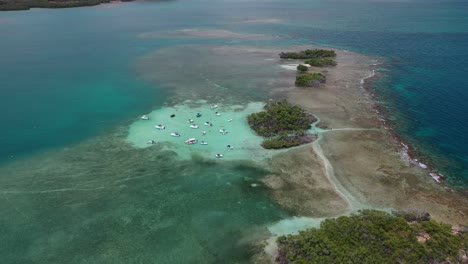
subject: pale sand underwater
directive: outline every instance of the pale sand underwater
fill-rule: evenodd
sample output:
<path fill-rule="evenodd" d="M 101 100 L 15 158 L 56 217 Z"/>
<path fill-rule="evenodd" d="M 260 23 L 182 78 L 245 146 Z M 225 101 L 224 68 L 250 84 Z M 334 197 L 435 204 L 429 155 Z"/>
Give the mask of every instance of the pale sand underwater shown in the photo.
<path fill-rule="evenodd" d="M 250 128 L 247 122 L 247 116 L 252 113 L 258 112 L 263 110 L 264 103 L 260 102 L 237 105 L 216 104 L 216 108 L 212 108 L 210 103 L 203 101 L 186 101 L 182 104 L 161 108 L 148 114 L 149 120 L 138 120 L 130 126 L 127 140 L 137 147 L 141 148 L 150 147 L 159 143 L 163 144 L 165 149 L 176 151 L 180 159 L 190 159 L 195 154 L 207 159 L 232 160 L 254 160 L 260 162 L 282 151 L 274 150 L 267 150 L 260 147 L 263 138 L 257 135 Z M 188 144 L 184 142 L 190 139 L 197 139 L 196 144 Z M 154 128 L 159 124 L 163 125 L 164 129 Z M 216 154 L 221 154 L 223 158 L 216 158 Z M 197 114 L 202 115 L 197 118 Z"/>

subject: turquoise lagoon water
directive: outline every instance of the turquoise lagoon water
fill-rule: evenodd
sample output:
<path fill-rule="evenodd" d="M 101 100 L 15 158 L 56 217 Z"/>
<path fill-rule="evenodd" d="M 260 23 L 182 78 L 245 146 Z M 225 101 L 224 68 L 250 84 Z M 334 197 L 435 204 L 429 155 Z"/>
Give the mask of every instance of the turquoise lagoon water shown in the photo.
<path fill-rule="evenodd" d="M 241 56 L 244 46 L 263 47 L 285 47 L 296 44 L 319 44 L 345 48 L 385 57 L 384 76 L 373 86 L 395 123 L 397 131 L 449 176 L 449 183 L 466 187 L 468 175 L 467 99 L 468 41 L 468 4 L 460 1 L 260 1 L 205 1 L 138 2 L 83 8 L 0 13 L 0 117 L 3 122 L 0 132 L 0 180 L 1 186 L 0 229 L 3 235 L 0 251 L 4 263 L 246 263 L 255 252 L 251 244 L 270 235 L 267 228 L 292 214 L 277 207 L 258 179 L 269 173 L 261 164 L 249 160 L 253 152 L 241 150 L 242 142 L 233 136 L 234 150 L 228 152 L 220 134 L 210 140 L 208 152 L 196 152 L 199 146 L 157 144 L 146 146 L 148 140 L 159 138 L 152 119 L 145 123 L 138 116 L 149 113 L 156 121 L 158 113 L 166 114 L 188 100 L 206 100 L 206 105 L 184 108 L 184 116 L 206 108 L 213 102 L 225 107 L 261 102 L 271 97 L 271 89 L 282 85 L 280 76 L 287 73 L 272 61 L 259 61 L 254 52 Z M 220 29 L 249 34 L 264 34 L 270 36 L 253 38 L 228 35 L 216 37 L 178 36 L 164 33 L 182 29 Z M 240 49 L 223 56 L 210 49 L 220 45 Z M 218 151 L 234 155 L 236 159 L 205 159 Z M 233 125 L 229 132 L 249 133 L 231 123 L 221 124 L 213 118 L 214 125 Z M 140 125 L 145 133 L 132 140 L 132 129 Z M 155 33 L 154 38 L 141 38 L 142 33 Z M 191 133 L 184 125 L 178 132 Z"/>

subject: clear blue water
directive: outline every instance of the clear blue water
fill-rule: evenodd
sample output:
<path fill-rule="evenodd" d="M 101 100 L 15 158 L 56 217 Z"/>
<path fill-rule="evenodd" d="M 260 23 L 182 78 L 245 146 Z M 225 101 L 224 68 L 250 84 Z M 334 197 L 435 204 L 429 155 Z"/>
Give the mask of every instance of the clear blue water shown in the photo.
<path fill-rule="evenodd" d="M 4 200 L 0 209 L 0 229 L 6 238 L 0 251 L 6 263 L 32 262 L 41 263 L 103 263 L 130 260 L 160 263 L 216 262 L 228 258 L 245 263 L 252 254 L 246 245 L 238 243 L 251 225 L 261 227 L 289 215 L 272 203 L 266 192 L 249 190 L 249 181 L 267 173 L 252 165 L 213 165 L 162 159 L 172 154 L 154 150 L 129 150 L 111 141 L 100 140 L 107 132 L 125 126 L 141 114 L 161 106 L 175 92 L 141 78 L 135 69 L 136 59 L 158 49 L 183 44 L 216 45 L 288 46 L 294 44 L 320 44 L 344 48 L 385 57 L 385 76 L 373 86 L 386 106 L 399 134 L 408 140 L 443 172 L 449 176 L 448 181 L 455 186 L 466 187 L 468 182 L 468 80 L 465 75 L 468 71 L 468 3 L 463 1 L 304 1 L 248 1 L 181 1 L 139 2 L 82 8 L 0 13 L 0 144 L 1 182 Z M 186 28 L 207 28 L 276 35 L 280 38 L 259 40 L 222 38 L 138 38 L 140 33 L 176 30 Z M 279 24 L 240 23 L 246 19 L 282 19 Z M 79 192 L 82 186 L 90 189 L 100 186 L 110 191 Z M 262 94 L 241 93 L 248 98 L 262 99 Z M 29 157 L 30 167 L 14 163 Z M 228 193 L 231 198 L 206 202 L 208 198 L 223 197 Z M 200 227 L 200 223 L 211 223 L 215 230 Z M 136 175 L 145 177 L 134 181 L 125 180 Z M 191 240 L 184 240 L 184 234 L 190 234 Z M 187 195 L 172 195 L 178 191 Z M 76 191 L 62 191 L 69 187 Z M 181 247 L 181 252 L 170 250 Z M 233 241 L 224 240 L 228 235 Z M 108 152 L 101 149 L 103 143 Z"/>

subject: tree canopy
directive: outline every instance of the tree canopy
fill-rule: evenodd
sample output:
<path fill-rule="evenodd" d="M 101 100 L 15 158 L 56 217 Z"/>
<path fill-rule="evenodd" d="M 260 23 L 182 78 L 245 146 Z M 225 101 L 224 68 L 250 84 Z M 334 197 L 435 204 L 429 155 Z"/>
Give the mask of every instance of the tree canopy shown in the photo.
<path fill-rule="evenodd" d="M 336 52 L 333 50 L 313 49 L 307 49 L 307 50 L 296 52 L 282 52 L 279 54 L 280 58 L 287 59 L 314 59 L 321 58 L 336 57 Z"/>
<path fill-rule="evenodd" d="M 251 114 L 247 117 L 248 123 L 250 126 L 257 134 L 266 138 L 262 144 L 263 147 L 268 148 L 285 148 L 295 146 L 306 143 L 311 142 L 312 138 L 306 131 L 311 128 L 311 124 L 316 120 L 313 116 L 307 113 L 300 107 L 291 105 L 285 100 L 271 100 L 264 107 L 265 111 Z"/>
<path fill-rule="evenodd" d="M 282 236 L 278 238 L 279 253 L 276 261 L 281 264 L 290 263 L 409 263 L 440 263 L 448 259 L 452 261 L 459 261 L 459 250 L 467 247 L 467 234 L 451 234 L 451 226 L 430 220 L 409 223 L 402 217 L 392 215 L 385 212 L 372 210 L 364 210 L 356 214 L 325 220 L 321 223 L 320 228 L 314 228 L 302 231 L 297 235 Z M 424 235 L 427 239 L 421 242 L 417 240 L 417 236 Z"/>
<path fill-rule="evenodd" d="M 318 58 L 316 59 L 309 59 L 304 62 L 306 64 L 308 64 L 312 66 L 319 67 L 335 66 L 337 65 L 336 61 L 332 60 L 333 59 L 323 58 Z"/>
<path fill-rule="evenodd" d="M 326 77 L 324 74 L 320 73 L 301 73 L 296 76 L 295 86 L 306 87 L 311 87 L 318 86 L 322 83 L 326 83 Z"/>

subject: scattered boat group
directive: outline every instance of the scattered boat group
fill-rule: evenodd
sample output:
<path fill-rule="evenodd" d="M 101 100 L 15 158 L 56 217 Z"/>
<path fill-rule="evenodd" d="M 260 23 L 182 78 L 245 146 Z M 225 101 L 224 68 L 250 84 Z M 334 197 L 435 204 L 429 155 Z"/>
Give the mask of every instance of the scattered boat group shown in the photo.
<path fill-rule="evenodd" d="M 194 124 L 194 119 L 188 119 L 186 122 L 190 124 L 190 128 L 194 129 L 198 129 L 199 127 L 198 125 Z M 185 141 L 186 144 L 190 145 L 197 144 L 198 140 L 195 138 L 190 138 Z M 159 130 L 165 130 L 166 128 L 163 124 L 159 124 L 154 127 Z M 176 132 L 172 132 L 170 135 L 173 137 L 181 137 L 180 133 Z M 225 135 L 229 132 L 225 129 L 220 129 L 219 132 L 223 135 Z M 213 123 L 212 123 L 208 121 L 204 122 L 204 126 L 212 127 Z M 148 120 L 150 119 L 148 115 L 142 115 L 140 118 L 143 120 Z M 214 109 L 218 108 L 218 104 L 211 104 L 209 108 Z M 222 158 L 224 154 L 217 153 L 219 154 L 215 154 L 215 158 Z M 200 145 L 208 145 L 208 142 L 204 141 L 200 141 Z M 146 142 L 149 144 L 155 144 L 157 143 L 153 140 Z M 196 116 L 198 118 L 202 117 L 202 113 L 197 113 Z M 229 149 L 233 149 L 232 145 L 227 145 L 228 150 Z M 216 117 L 221 115 L 219 112 L 215 112 Z M 205 136 L 207 132 L 203 131 L 201 136 Z M 171 118 L 175 117 L 175 113 L 170 115 Z M 229 118 L 228 122 L 232 122 L 234 120 Z"/>

